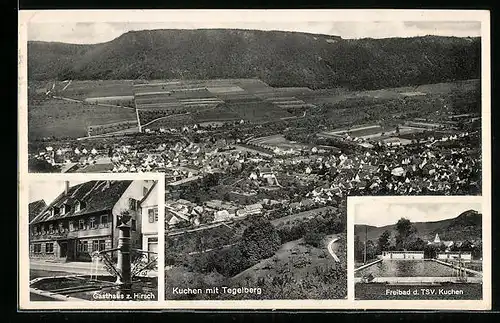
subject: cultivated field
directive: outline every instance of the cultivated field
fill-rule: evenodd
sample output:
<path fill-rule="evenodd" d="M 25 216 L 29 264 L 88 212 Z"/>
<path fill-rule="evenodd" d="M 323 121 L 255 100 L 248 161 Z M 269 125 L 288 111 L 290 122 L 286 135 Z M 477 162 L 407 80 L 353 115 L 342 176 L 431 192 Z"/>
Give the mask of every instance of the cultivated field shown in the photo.
<path fill-rule="evenodd" d="M 248 141 L 249 144 L 262 145 L 274 148 L 289 149 L 291 148 L 296 149 L 305 149 L 310 148 L 313 146 L 298 143 L 287 140 L 283 135 L 274 135 L 270 136 L 257 138 L 252 139 Z"/>
<path fill-rule="evenodd" d="M 368 91 L 350 91 L 343 89 L 330 89 L 314 91 L 295 96 L 309 103 L 318 105 L 325 104 L 333 104 L 348 100 L 353 100 L 365 98 L 368 99 L 378 99 L 382 100 L 397 99 L 401 99 L 407 97 L 414 97 L 439 94 L 450 94 L 456 92 L 471 92 L 476 90 L 480 84 L 479 80 L 476 79 L 472 80 L 468 80 L 455 82 L 445 83 L 430 84 L 408 87 L 391 88 Z"/>
<path fill-rule="evenodd" d="M 34 90 L 42 91 L 51 90 L 53 85 L 52 94 L 75 99 L 83 100 L 89 98 L 105 97 L 128 96 L 133 96 L 132 86 L 134 81 L 130 80 L 101 80 L 83 81 L 65 80 L 67 81 L 45 82 L 39 82 L 34 84 Z"/>
<path fill-rule="evenodd" d="M 293 226 L 294 222 L 296 222 L 316 217 L 319 213 L 325 212 L 329 210 L 335 210 L 335 208 L 330 206 L 328 206 L 298 213 L 283 217 L 278 218 L 271 221 L 271 222 L 277 229 L 287 226 Z"/>
<path fill-rule="evenodd" d="M 28 130 L 30 140 L 53 136 L 58 138 L 65 137 L 75 138 L 87 136 L 87 131 L 89 126 L 126 121 L 136 121 L 136 116 L 134 110 L 115 107 L 106 107 L 66 101 L 57 99 L 46 99 L 48 100 L 39 101 L 30 105 L 28 111 Z"/>
<path fill-rule="evenodd" d="M 476 104 L 474 96 L 479 90 L 479 80 L 474 80 L 371 91 L 347 91 L 342 89 L 314 90 L 305 87 L 273 88 L 258 79 L 216 79 L 212 80 L 157 80 L 153 81 L 127 80 L 83 81 L 29 82 L 29 103 L 30 139 L 52 136 L 60 138 L 86 136 L 88 126 L 136 120 L 134 106 L 139 109 L 140 124 L 152 129 L 177 127 L 187 124 L 246 120 L 255 123 L 264 123 L 272 121 L 301 118 L 305 111 L 308 117 L 318 114 L 316 106 L 322 105 L 321 109 L 327 109 L 322 119 L 330 123 L 337 129 L 352 124 L 360 124 L 388 119 L 387 129 L 360 129 L 351 132 L 351 136 L 359 137 L 372 136 L 377 137 L 383 132 L 387 135 L 394 130 L 392 119 L 410 120 L 413 116 L 424 116 L 430 120 L 447 120 L 450 115 L 474 111 L 470 106 Z M 287 148 L 294 143 L 277 142 L 273 144 Z M 170 117 L 169 114 L 184 115 Z"/>
<path fill-rule="evenodd" d="M 139 112 L 141 123 L 153 128 L 164 127 L 172 122 L 160 118 L 169 114 L 181 114 L 188 113 L 193 115 L 187 121 L 194 123 L 203 123 L 215 121 L 238 121 L 242 119 L 254 122 L 260 122 L 294 116 L 282 108 L 291 108 L 307 105 L 303 101 L 288 97 L 276 98 L 277 93 L 281 92 L 287 95 L 285 90 L 277 91 L 257 79 L 220 79 L 218 80 L 196 80 L 182 81 L 178 80 L 160 81 L 153 81 L 146 83 L 135 84 L 133 88 L 135 99 L 135 104 Z M 307 90 L 300 88 L 294 91 L 302 92 Z M 266 93 L 271 94 L 258 96 L 257 93 Z M 148 123 L 156 119 L 160 119 L 152 124 Z M 143 111 L 150 111 L 150 113 L 143 113 Z"/>

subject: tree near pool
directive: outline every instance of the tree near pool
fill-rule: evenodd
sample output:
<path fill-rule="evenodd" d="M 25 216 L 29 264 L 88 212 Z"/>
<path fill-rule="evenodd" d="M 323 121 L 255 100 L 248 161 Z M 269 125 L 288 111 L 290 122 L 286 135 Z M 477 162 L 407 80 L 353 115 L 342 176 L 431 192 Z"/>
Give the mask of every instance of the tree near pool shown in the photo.
<path fill-rule="evenodd" d="M 396 248 L 400 250 L 403 249 L 408 249 L 416 239 L 416 235 L 417 231 L 411 222 L 411 221 L 405 218 L 401 218 L 396 224 L 397 235 L 396 236 Z"/>
<path fill-rule="evenodd" d="M 386 230 L 379 236 L 378 241 L 378 251 L 379 255 L 382 251 L 386 251 L 389 249 L 390 245 L 390 235 L 391 237 L 390 231 Z"/>
<path fill-rule="evenodd" d="M 432 259 L 437 257 L 437 252 L 439 251 L 439 247 L 438 247 L 434 245 L 426 245 L 423 250 L 424 250 L 424 258 L 428 259 Z"/>

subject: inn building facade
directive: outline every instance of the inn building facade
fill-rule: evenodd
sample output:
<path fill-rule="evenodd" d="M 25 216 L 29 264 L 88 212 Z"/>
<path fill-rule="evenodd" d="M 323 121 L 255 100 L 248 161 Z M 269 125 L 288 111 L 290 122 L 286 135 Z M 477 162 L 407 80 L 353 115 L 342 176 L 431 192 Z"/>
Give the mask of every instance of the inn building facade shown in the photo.
<path fill-rule="evenodd" d="M 116 181 L 102 180 L 100 181 L 90 181 L 70 187 L 68 181 L 64 191 L 51 203 L 30 221 L 30 248 L 29 253 L 31 259 L 49 259 L 62 262 L 69 261 L 90 261 L 93 252 L 116 248 L 118 243 L 117 217 L 124 211 L 128 211 L 131 216 L 131 243 L 133 248 L 142 249 L 142 215 L 141 202 L 147 197 L 154 186 L 155 180 L 142 180 Z"/>

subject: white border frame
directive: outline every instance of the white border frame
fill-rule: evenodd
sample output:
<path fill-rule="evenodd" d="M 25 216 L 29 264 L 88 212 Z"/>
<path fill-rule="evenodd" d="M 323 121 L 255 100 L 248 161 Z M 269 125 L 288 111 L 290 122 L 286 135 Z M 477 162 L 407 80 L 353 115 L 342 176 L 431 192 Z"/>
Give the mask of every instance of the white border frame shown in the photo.
<path fill-rule="evenodd" d="M 56 173 L 54 174 L 31 174 L 27 175 L 20 190 L 20 200 L 27 202 L 19 204 L 19 210 L 18 225 L 19 229 L 18 242 L 18 284 L 19 288 L 18 293 L 19 308 L 22 310 L 61 309 L 106 309 L 119 308 L 123 309 L 136 308 L 150 308 L 164 300 L 164 287 L 165 283 L 163 266 L 164 262 L 164 234 L 165 230 L 164 221 L 164 212 L 165 178 L 162 173 L 122 173 L 118 174 L 108 173 L 92 173 L 84 174 L 72 173 L 68 174 L 64 173 Z M 40 181 L 91 181 L 94 180 L 152 180 L 157 181 L 158 193 L 158 245 L 158 299 L 153 301 L 50 301 L 30 301 L 29 276 L 30 267 L 29 250 L 29 214 L 28 210 L 29 192 L 29 186 L 31 182 Z"/>
<path fill-rule="evenodd" d="M 489 233 L 491 210 L 491 180 L 490 79 L 490 13 L 486 10 L 376 10 L 349 9 L 351 10 L 41 10 L 37 11 L 29 10 L 19 12 L 18 97 L 18 130 L 19 151 L 18 158 L 20 220 L 26 212 L 27 202 L 25 198 L 28 180 L 42 175 L 28 174 L 27 163 L 28 132 L 27 121 L 27 24 L 31 22 L 157 22 L 167 21 L 178 22 L 197 22 L 202 21 L 210 23 L 225 22 L 259 22 L 266 21 L 295 23 L 293 22 L 363 21 L 481 21 L 482 73 L 481 77 L 482 91 L 482 155 L 483 185 L 482 189 L 483 199 L 483 245 L 491 248 L 491 237 Z M 348 300 L 276 300 L 254 301 L 250 300 L 240 301 L 188 301 L 140 302 L 81 302 L 76 303 L 64 302 L 51 303 L 45 302 L 39 306 L 32 307 L 20 298 L 19 305 L 23 309 L 70 309 L 74 310 L 85 309 L 120 309 L 124 310 L 143 309 L 321 309 L 361 309 L 365 308 L 380 309 L 491 309 L 491 300 L 487 296 L 491 295 L 491 282 L 486 281 L 491 275 L 491 269 L 485 266 L 484 301 L 480 307 L 470 308 L 470 302 L 448 302 L 439 305 L 413 301 L 406 304 L 385 301 L 381 303 L 363 304 L 353 300 L 353 292 L 349 274 L 352 269 L 348 265 Z M 26 228 L 20 226 L 18 246 L 23 247 L 23 238 L 26 234 Z M 20 248 L 19 267 L 22 271 L 25 248 Z M 159 235 L 159 252 L 164 251 L 164 235 Z M 19 288 L 22 297 L 26 284 L 21 278 Z M 163 274 L 159 274 L 159 289 L 164 288 Z M 484 259 L 491 259 L 490 249 L 485 249 Z M 64 174 L 62 178 L 67 179 L 77 175 Z M 159 217 L 164 220 L 164 212 L 160 209 Z M 164 292 L 159 291 L 159 299 L 163 300 Z M 84 178 L 92 178 L 92 174 L 84 174 Z"/>
<path fill-rule="evenodd" d="M 348 241 L 350 241 L 348 248 L 348 278 L 350 295 L 359 309 L 435 309 L 450 310 L 454 309 L 467 310 L 486 310 L 491 308 L 491 245 L 489 242 L 491 238 L 491 209 L 489 205 L 485 203 L 485 198 L 482 196 L 377 196 L 349 197 L 347 202 L 348 214 L 348 221 L 347 225 L 348 231 Z M 367 204 L 372 203 L 400 204 L 411 203 L 415 204 L 462 203 L 477 203 L 481 205 L 482 221 L 483 261 L 483 277 L 482 290 L 483 298 L 480 300 L 377 300 L 354 300 L 355 295 L 354 288 L 355 284 L 354 279 L 354 230 L 356 210 L 356 205 Z"/>

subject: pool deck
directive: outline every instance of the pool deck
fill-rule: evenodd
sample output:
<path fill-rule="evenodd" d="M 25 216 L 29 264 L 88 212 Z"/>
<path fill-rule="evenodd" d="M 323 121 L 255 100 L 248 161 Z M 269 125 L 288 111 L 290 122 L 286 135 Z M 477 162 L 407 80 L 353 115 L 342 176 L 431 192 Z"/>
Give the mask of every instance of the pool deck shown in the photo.
<path fill-rule="evenodd" d="M 444 262 L 440 260 L 436 259 L 434 259 L 432 260 L 440 264 L 453 268 L 458 270 L 460 268 L 456 266 L 450 263 Z M 466 268 L 461 268 L 463 270 L 468 273 L 476 275 L 480 277 L 482 277 L 482 272 L 481 272 Z"/>
<path fill-rule="evenodd" d="M 462 281 L 457 277 L 376 277 L 369 283 L 382 283 L 393 284 L 424 285 L 429 284 L 452 283 L 465 283 Z M 467 277 L 466 283 L 482 283 L 482 277 Z M 355 283 L 362 283 L 362 277 L 355 277 L 354 279 Z"/>
<path fill-rule="evenodd" d="M 384 259 L 380 259 L 376 260 L 370 263 L 366 264 L 354 269 L 354 272 L 356 272 L 360 270 L 364 269 L 373 265 L 382 261 Z"/>

